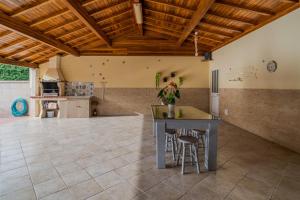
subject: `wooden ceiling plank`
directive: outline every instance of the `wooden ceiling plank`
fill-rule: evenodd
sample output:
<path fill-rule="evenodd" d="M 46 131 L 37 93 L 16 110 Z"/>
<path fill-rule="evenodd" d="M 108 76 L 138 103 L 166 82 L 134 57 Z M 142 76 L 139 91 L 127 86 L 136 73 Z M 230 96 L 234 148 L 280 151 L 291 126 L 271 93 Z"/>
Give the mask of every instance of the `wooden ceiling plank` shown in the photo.
<path fill-rule="evenodd" d="M 156 0 L 143 0 L 146 2 L 155 3 L 153 4 L 162 5 L 168 7 L 173 7 L 171 8 L 179 9 L 183 11 L 190 12 L 188 13 L 193 13 L 195 10 L 185 7 L 184 7 L 177 5 L 169 3 Z"/>
<path fill-rule="evenodd" d="M 37 1 L 33 3 L 23 6 L 19 9 L 18 9 L 15 11 L 9 16 L 14 17 L 21 15 L 34 9 L 38 8 L 51 2 L 53 0 L 40 0 L 38 1 Z"/>
<path fill-rule="evenodd" d="M 0 45 L 0 50 L 10 47 L 14 46 L 15 45 L 19 44 L 28 40 L 30 39 L 23 37 L 18 39 L 17 39 L 1 46 Z"/>
<path fill-rule="evenodd" d="M 113 16 L 103 19 L 98 20 L 97 23 L 97 24 L 102 23 L 109 20 L 113 20 L 114 19 L 130 12 L 131 14 L 132 10 L 133 9 L 127 9 L 127 10 L 119 12 L 120 13 L 115 13 Z"/>
<path fill-rule="evenodd" d="M 44 52 L 49 51 L 49 49 L 48 49 L 44 48 L 46 49 L 41 49 L 37 51 L 33 51 L 21 56 L 17 58 L 19 61 L 28 61 L 28 59 L 29 59 L 33 56 L 38 54 L 39 55 L 43 53 Z"/>
<path fill-rule="evenodd" d="M 17 54 L 21 53 L 22 52 L 32 50 L 32 49 L 37 47 L 40 46 L 40 43 L 36 43 L 32 45 L 27 47 L 21 48 L 17 50 L 5 55 L 5 58 L 11 58 Z"/>
<path fill-rule="evenodd" d="M 160 19 L 157 19 L 149 16 L 145 16 L 145 19 L 147 19 L 158 22 L 165 24 L 168 24 L 172 26 L 177 26 L 181 28 L 184 27 L 184 24 L 181 24 L 168 21 Z"/>
<path fill-rule="evenodd" d="M 70 44 L 71 44 L 71 43 L 82 39 L 83 38 L 90 36 L 94 36 L 94 33 L 90 33 L 88 34 L 87 34 L 73 38 L 69 40 L 65 43 Z"/>
<path fill-rule="evenodd" d="M 149 26 L 148 23 L 146 27 L 145 25 L 145 29 L 156 32 L 172 36 L 178 38 L 181 36 L 177 34 L 176 34 L 173 32 L 167 31 L 160 28 L 155 28 L 157 27 Z"/>
<path fill-rule="evenodd" d="M 201 0 L 199 4 L 196 11 L 194 13 L 191 20 L 189 22 L 179 39 L 177 43 L 177 46 L 181 46 L 185 40 L 191 33 L 194 29 L 200 22 L 201 20 L 205 15 L 209 9 L 215 1 L 216 0 Z"/>
<path fill-rule="evenodd" d="M 147 8 L 143 9 L 148 12 L 150 12 L 163 16 L 167 16 L 179 19 L 179 20 L 183 20 L 186 21 L 190 19 L 176 15 L 164 12 L 154 10 Z"/>
<path fill-rule="evenodd" d="M 201 22 L 199 25 L 203 24 L 204 25 L 212 26 L 218 28 L 220 28 L 235 32 L 241 33 L 245 30 L 235 28 L 233 27 L 222 24 L 223 25 L 211 22 Z"/>
<path fill-rule="evenodd" d="M 79 19 L 72 19 L 74 20 L 69 20 L 61 24 L 56 25 L 52 27 L 51 27 L 43 32 L 46 34 L 48 34 L 52 32 L 60 29 L 68 25 L 70 25 L 79 21 Z"/>
<path fill-rule="evenodd" d="M 82 2 L 82 6 L 87 6 L 96 2 L 100 0 L 84 0 L 86 1 Z"/>
<path fill-rule="evenodd" d="M 87 29 L 87 27 L 85 26 L 81 26 L 83 27 L 77 27 L 74 29 L 60 35 L 55 38 L 57 39 L 61 39 L 65 37 L 73 34 L 79 31 Z"/>
<path fill-rule="evenodd" d="M 161 26 L 161 25 L 148 22 L 145 22 L 146 25 L 151 25 L 149 26 L 157 27 L 163 29 L 167 31 L 175 32 L 179 34 L 179 35 L 182 34 L 182 31 L 176 30 L 165 26 Z"/>
<path fill-rule="evenodd" d="M 105 26 L 101 26 L 102 29 L 104 30 L 117 26 L 122 26 L 120 25 L 126 22 L 132 22 L 132 19 L 130 18 L 127 19 L 124 19 L 116 22 L 113 24 L 109 24 Z"/>
<path fill-rule="evenodd" d="M 120 6 L 128 4 L 129 6 L 129 2 L 127 0 L 123 1 L 125 0 L 121 0 L 124 2 L 120 2 L 111 6 L 109 6 L 105 8 L 103 8 L 99 10 L 90 12 L 89 14 L 94 17 L 95 16 L 100 13 L 104 13 L 108 11 L 112 11 L 111 10 L 119 7 Z"/>
<path fill-rule="evenodd" d="M 8 35 L 12 33 L 13 32 L 9 30 L 5 30 L 7 31 L 2 31 L 4 32 L 0 33 L 0 37 L 3 37 Z"/>
<path fill-rule="evenodd" d="M 121 28 L 113 30 L 114 31 L 107 32 L 108 35 L 110 35 L 116 32 L 117 32 L 121 31 L 125 29 L 131 28 L 135 25 L 131 24 L 129 24 L 129 25 L 121 27 Z"/>
<path fill-rule="evenodd" d="M 225 38 L 229 39 L 234 37 L 233 36 L 225 35 L 222 33 L 216 32 L 209 30 L 196 29 L 197 32 L 201 32 L 209 34 L 215 35 Z"/>
<path fill-rule="evenodd" d="M 30 23 L 30 27 L 33 27 L 46 22 L 50 20 L 60 16 L 69 12 L 71 12 L 67 9 L 62 9 L 64 10 L 60 10 L 46 16 L 38 19 Z"/>
<path fill-rule="evenodd" d="M 255 23 L 247 21 L 237 18 L 231 16 L 227 16 L 221 15 L 215 12 L 208 11 L 208 13 L 207 14 L 215 17 L 220 18 L 227 20 L 229 20 L 233 22 L 239 23 L 246 24 L 250 26 L 252 26 L 256 25 Z"/>
<path fill-rule="evenodd" d="M 265 10 L 261 10 L 257 8 L 255 9 L 250 8 L 237 4 L 226 2 L 216 2 L 215 5 L 218 5 L 232 8 L 238 10 L 240 10 L 253 13 L 267 16 L 271 16 L 275 14 L 274 13 L 270 11 Z"/>
<path fill-rule="evenodd" d="M 252 27 L 244 31 L 243 33 L 236 36 L 230 39 L 218 46 L 213 49 L 213 51 L 214 51 L 236 40 L 255 30 L 256 30 L 261 27 L 283 16 L 290 12 L 291 12 L 299 8 L 300 8 L 300 3 L 295 3 L 295 4 L 291 6 L 287 9 L 281 11 L 274 15 L 275 16 L 270 17 L 256 26 L 252 26 Z"/>
<path fill-rule="evenodd" d="M 51 37 L 47 36 L 41 32 L 33 29 L 33 28 L 14 18 L 10 17 L 5 14 L 1 12 L 0 13 L 0 24 L 1 24 L 10 30 L 14 31 L 26 37 L 39 41 L 52 47 L 60 50 L 67 53 L 71 54 L 75 56 L 79 56 L 79 52 L 77 50 L 70 47 Z"/>
<path fill-rule="evenodd" d="M 88 13 L 82 6 L 79 1 L 69 0 L 65 0 L 64 2 L 67 7 L 71 10 L 73 14 L 79 18 L 97 37 L 104 41 L 109 47 L 111 46 L 111 42 L 110 40 L 101 29 L 99 25 L 96 22 Z"/>
<path fill-rule="evenodd" d="M 20 61 L 6 58 L 0 57 L 0 63 L 14 65 L 27 67 L 32 68 L 38 68 L 38 65 L 36 64 L 23 61 Z"/>

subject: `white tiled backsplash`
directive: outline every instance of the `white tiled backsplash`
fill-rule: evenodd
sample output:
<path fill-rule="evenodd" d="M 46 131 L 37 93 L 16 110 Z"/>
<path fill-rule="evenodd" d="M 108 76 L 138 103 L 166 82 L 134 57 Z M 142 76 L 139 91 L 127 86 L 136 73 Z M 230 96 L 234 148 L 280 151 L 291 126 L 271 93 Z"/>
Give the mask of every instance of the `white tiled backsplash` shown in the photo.
<path fill-rule="evenodd" d="M 66 82 L 65 85 L 65 90 L 66 96 L 93 96 L 94 84 L 91 82 Z"/>

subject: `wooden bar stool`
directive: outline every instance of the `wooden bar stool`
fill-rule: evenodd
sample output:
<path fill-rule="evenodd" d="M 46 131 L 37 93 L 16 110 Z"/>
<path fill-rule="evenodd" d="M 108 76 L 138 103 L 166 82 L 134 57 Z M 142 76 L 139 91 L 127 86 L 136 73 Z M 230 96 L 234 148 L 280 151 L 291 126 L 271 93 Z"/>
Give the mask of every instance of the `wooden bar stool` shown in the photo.
<path fill-rule="evenodd" d="M 192 129 L 192 135 L 198 139 L 199 140 L 199 144 L 201 143 L 201 147 L 200 144 L 199 146 L 198 144 L 199 148 L 201 148 L 205 149 L 206 145 L 205 144 L 205 139 L 207 130 L 196 129 Z"/>
<path fill-rule="evenodd" d="M 177 162 L 177 165 L 179 165 L 180 157 L 181 157 L 182 163 L 182 168 L 181 173 L 184 174 L 185 170 L 185 164 L 186 152 L 186 148 L 189 147 L 190 151 L 190 156 L 192 164 L 192 166 L 195 160 L 197 172 L 198 174 L 200 173 L 200 169 L 198 157 L 198 140 L 196 137 L 190 136 L 180 136 L 178 137 L 179 147 Z M 181 151 L 183 152 L 181 156 Z"/>
<path fill-rule="evenodd" d="M 173 159 L 173 161 L 176 161 L 177 142 L 176 130 L 170 129 L 166 129 L 165 133 L 166 137 L 165 152 L 171 151 L 170 150 L 170 146 L 171 148 Z"/>

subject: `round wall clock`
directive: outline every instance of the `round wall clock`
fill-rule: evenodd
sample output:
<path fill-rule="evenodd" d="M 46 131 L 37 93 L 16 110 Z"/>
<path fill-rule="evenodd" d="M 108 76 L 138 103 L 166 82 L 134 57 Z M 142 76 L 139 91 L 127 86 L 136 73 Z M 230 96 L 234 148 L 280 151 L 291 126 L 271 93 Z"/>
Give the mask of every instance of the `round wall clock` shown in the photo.
<path fill-rule="evenodd" d="M 276 61 L 272 60 L 273 61 L 269 61 L 267 64 L 267 70 L 270 72 L 275 72 L 277 69 L 277 65 Z"/>

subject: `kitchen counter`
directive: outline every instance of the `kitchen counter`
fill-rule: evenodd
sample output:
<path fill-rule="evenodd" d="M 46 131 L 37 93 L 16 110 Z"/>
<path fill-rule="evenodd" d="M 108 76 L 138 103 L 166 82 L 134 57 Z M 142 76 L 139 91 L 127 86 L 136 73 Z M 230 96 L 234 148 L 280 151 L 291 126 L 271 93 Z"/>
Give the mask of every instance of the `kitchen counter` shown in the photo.
<path fill-rule="evenodd" d="M 30 96 L 31 99 L 39 101 L 40 105 L 40 118 L 44 118 L 47 117 L 47 111 L 52 110 L 53 112 L 53 109 L 51 109 L 47 108 L 47 102 L 57 102 L 58 107 L 54 110 L 55 112 L 55 116 L 59 118 L 87 118 L 91 116 L 91 100 L 92 96 Z"/>

